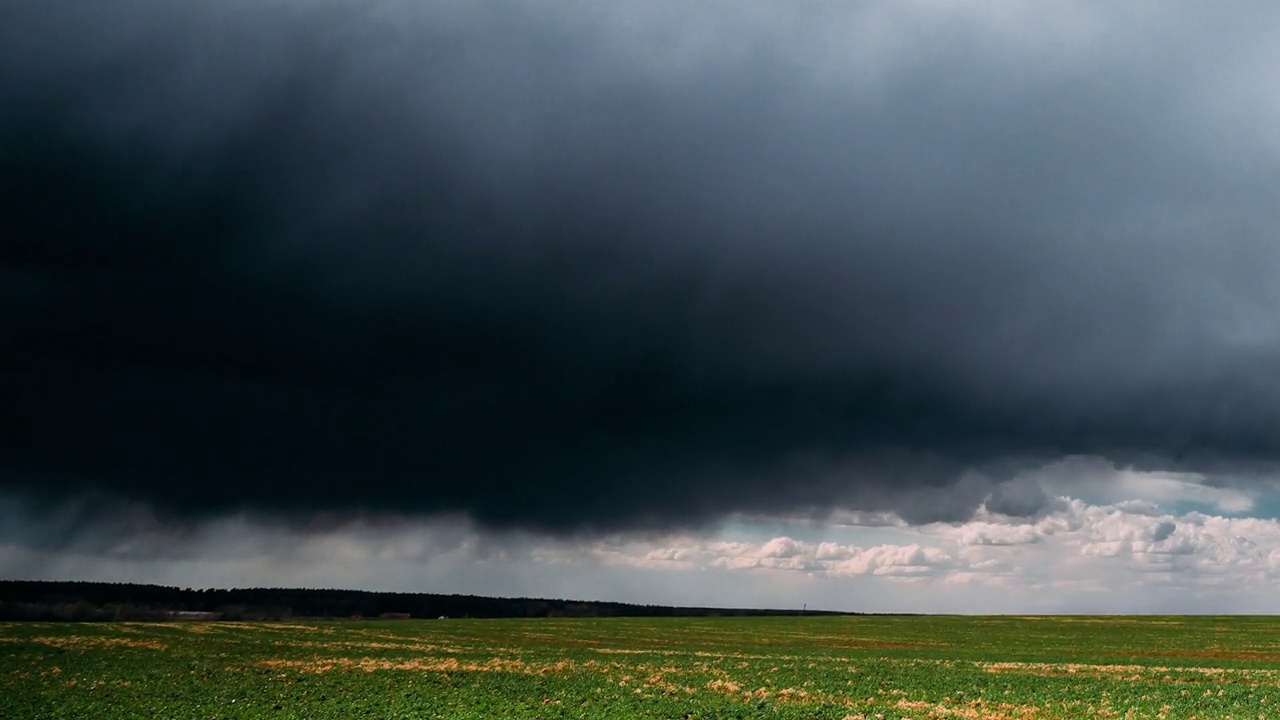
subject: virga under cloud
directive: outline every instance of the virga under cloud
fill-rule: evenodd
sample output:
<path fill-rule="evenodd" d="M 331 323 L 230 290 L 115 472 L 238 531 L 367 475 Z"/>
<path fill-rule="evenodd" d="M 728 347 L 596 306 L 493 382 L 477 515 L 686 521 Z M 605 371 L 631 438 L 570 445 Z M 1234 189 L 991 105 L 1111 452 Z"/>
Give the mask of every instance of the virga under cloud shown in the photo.
<path fill-rule="evenodd" d="M 1046 508 L 1045 493 L 1005 480 L 1068 455 L 1229 479 L 1271 468 L 1280 456 L 1280 247 L 1279 243 L 1280 107 L 1275 104 L 1276 12 L 1266 5 L 1205 9 L 1071 2 L 1037 13 L 1015 5 L 576 2 L 97 3 L 10 2 L 0 16 L 0 162 L 0 489 L 38 499 L 97 492 L 205 518 L 240 511 L 298 517 L 317 512 L 465 513 L 486 525 L 558 531 L 691 526 L 735 512 L 890 510 L 913 522 L 964 519 L 983 503 L 1026 516 Z"/>

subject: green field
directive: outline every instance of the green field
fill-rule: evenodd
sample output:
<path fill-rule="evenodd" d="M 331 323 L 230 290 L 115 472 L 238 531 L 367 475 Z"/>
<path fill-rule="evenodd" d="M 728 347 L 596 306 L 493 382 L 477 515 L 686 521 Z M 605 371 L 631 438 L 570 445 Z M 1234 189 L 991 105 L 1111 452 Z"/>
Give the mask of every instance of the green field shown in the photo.
<path fill-rule="evenodd" d="M 1280 642 L 1280 618 L 1138 617 L 855 617 L 354 621 L 290 623 L 234 623 L 0 624 L 0 718 L 310 719 L 315 718 L 863 718 L 1280 718 Z"/>

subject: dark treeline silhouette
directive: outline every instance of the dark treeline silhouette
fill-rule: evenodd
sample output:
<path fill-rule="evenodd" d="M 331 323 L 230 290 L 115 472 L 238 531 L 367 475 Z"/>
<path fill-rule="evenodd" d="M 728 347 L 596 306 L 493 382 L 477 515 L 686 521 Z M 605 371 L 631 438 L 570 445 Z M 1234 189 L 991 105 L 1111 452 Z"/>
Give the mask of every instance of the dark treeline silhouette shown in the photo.
<path fill-rule="evenodd" d="M 258 588 L 246 589 L 185 589 L 154 585 L 86 582 L 17 581 L 0 581 L 0 620 L 40 620 L 85 621 L 194 619 L 258 620 L 297 618 L 410 618 L 595 617 L 739 616 L 844 614 L 829 611 L 657 606 L 609 602 L 410 593 L 375 592 L 354 590 Z"/>

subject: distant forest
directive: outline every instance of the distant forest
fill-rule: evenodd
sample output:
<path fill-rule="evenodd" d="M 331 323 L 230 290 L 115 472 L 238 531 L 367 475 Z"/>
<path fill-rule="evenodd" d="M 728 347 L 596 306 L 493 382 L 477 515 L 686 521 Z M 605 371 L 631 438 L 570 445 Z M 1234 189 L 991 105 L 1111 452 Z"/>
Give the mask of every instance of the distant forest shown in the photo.
<path fill-rule="evenodd" d="M 196 589 L 137 584 L 0 580 L 0 620 L 61 621 L 103 621 L 192 619 L 215 620 L 272 620 L 298 618 L 395 618 L 612 617 L 826 615 L 846 614 L 827 611 L 656 606 L 609 602 L 410 593 L 371 592 L 354 590 L 257 588 L 247 589 Z"/>

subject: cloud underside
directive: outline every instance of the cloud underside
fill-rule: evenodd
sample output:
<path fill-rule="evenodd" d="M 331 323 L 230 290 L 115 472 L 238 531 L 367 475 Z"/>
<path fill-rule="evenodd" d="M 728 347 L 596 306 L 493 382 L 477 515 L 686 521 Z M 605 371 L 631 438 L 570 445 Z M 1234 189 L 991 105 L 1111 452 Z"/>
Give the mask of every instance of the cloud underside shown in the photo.
<path fill-rule="evenodd" d="M 0 324 L 0 489 L 36 502 L 99 495 L 143 502 L 177 518 L 246 512 L 302 519 L 325 513 L 466 514 L 485 525 L 562 532 L 697 526 L 731 514 L 887 510 L 915 523 L 969 518 L 983 504 L 1023 517 L 1045 512 L 1051 498 L 1018 478 L 1063 464 L 1197 473 L 1209 486 L 1250 482 L 1280 459 L 1276 177 L 1280 119 L 1260 71 L 1276 53 L 1252 15 L 1070 4 L 1034 17 L 1013 9 L 822 5 L 811 13 L 758 2 L 728 14 L 671 3 L 562 4 L 553 10 L 519 2 L 296 6 L 286 3 L 169 4 L 131 0 L 104 10 L 86 3 L 15 4 L 1 11 L 0 142 Z"/>

